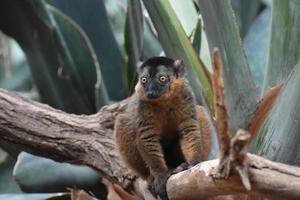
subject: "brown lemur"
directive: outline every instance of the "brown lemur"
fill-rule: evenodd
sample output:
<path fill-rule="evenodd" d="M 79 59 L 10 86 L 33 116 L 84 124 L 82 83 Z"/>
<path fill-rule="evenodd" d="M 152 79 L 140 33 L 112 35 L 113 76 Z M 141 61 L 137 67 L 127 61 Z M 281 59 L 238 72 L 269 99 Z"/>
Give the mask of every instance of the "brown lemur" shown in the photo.
<path fill-rule="evenodd" d="M 131 169 L 140 177 L 148 181 L 150 190 L 155 196 L 159 195 L 162 200 L 168 199 L 166 191 L 166 182 L 171 173 L 171 170 L 183 163 L 191 165 L 198 163 L 200 161 L 207 160 L 211 145 L 211 133 L 210 118 L 204 107 L 196 105 L 194 95 L 190 87 L 188 82 L 185 78 L 184 65 L 181 60 L 175 60 L 165 57 L 152 57 L 137 67 L 138 78 L 138 82 L 135 88 L 135 93 L 131 96 L 125 112 L 119 115 L 116 120 L 115 129 L 116 142 L 121 158 L 126 164 Z"/>

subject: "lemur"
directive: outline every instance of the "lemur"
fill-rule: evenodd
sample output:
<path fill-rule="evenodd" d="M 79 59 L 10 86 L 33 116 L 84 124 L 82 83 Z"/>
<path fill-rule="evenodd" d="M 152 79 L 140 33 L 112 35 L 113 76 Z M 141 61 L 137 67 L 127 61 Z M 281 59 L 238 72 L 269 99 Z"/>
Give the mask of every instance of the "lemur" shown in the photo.
<path fill-rule="evenodd" d="M 152 57 L 137 67 L 138 81 L 135 88 L 135 93 L 130 97 L 130 101 L 125 112 L 118 116 L 115 125 L 115 133 L 116 141 L 121 158 L 130 169 L 138 176 L 148 181 L 150 191 L 155 195 L 159 195 L 161 199 L 167 200 L 166 182 L 172 170 L 183 163 L 193 165 L 203 160 L 207 160 L 211 145 L 211 127 L 210 118 L 205 108 L 196 104 L 194 95 L 185 76 L 184 65 L 181 60 L 175 60 L 165 57 Z"/>

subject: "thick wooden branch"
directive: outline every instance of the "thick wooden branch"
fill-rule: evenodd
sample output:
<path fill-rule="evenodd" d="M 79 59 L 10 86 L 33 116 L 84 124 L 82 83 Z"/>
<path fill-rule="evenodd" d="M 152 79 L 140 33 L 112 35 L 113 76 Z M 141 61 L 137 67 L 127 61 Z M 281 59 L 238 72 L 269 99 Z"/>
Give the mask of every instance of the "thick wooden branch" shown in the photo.
<path fill-rule="evenodd" d="M 39 156 L 43 156 L 61 162 L 67 162 L 76 164 L 87 165 L 95 169 L 112 182 L 122 183 L 123 187 L 127 184 L 125 179 L 131 180 L 132 176 L 128 170 L 119 159 L 116 151 L 113 136 L 113 128 L 116 115 L 122 111 L 126 105 L 126 100 L 114 105 L 103 107 L 97 114 L 88 116 L 86 115 L 75 115 L 66 113 L 52 108 L 46 105 L 26 99 L 3 90 L 0 90 L 0 141 L 10 144 L 19 149 Z"/>
<path fill-rule="evenodd" d="M 203 162 L 188 170 L 174 175 L 169 178 L 167 186 L 167 189 L 170 199 L 175 200 L 191 199 L 191 200 L 211 197 L 219 195 L 225 195 L 242 193 L 251 194 L 257 194 L 274 199 L 299 199 L 300 195 L 300 172 L 299 168 L 273 162 L 258 156 L 248 154 L 249 162 L 249 173 L 252 185 L 252 190 L 248 191 L 244 188 L 239 176 L 235 174 L 227 179 L 214 179 L 212 175 L 218 167 L 219 159 Z"/>
<path fill-rule="evenodd" d="M 249 180 L 248 169 L 249 168 L 248 163 L 247 154 L 249 145 L 250 135 L 247 131 L 240 129 L 236 133 L 232 138 L 232 134 L 229 121 L 230 121 L 227 112 L 225 95 L 224 91 L 223 70 L 223 66 L 221 57 L 218 48 L 215 48 L 213 52 L 213 63 L 214 67 L 212 79 L 213 82 L 214 98 L 216 110 L 216 122 L 218 133 L 219 143 L 221 155 L 220 160 L 218 167 L 218 171 L 214 174 L 215 178 L 219 177 L 224 178 L 228 178 L 231 172 L 237 172 L 239 175 L 245 188 L 249 191 L 251 190 L 251 185 Z"/>
<path fill-rule="evenodd" d="M 115 118 L 119 113 L 123 111 L 127 104 L 127 100 L 102 108 L 97 114 L 89 116 L 85 115 L 76 115 L 68 114 L 45 105 L 18 96 L 4 90 L 0 90 L 0 141 L 33 154 L 51 158 L 57 161 L 73 163 L 91 166 L 98 171 L 111 182 L 119 184 L 124 188 L 132 183 L 133 191 L 144 197 L 149 197 L 149 192 L 145 183 L 139 179 L 133 179 L 133 175 L 130 172 L 119 159 L 115 147 L 113 136 L 113 129 Z M 269 196 L 273 198 L 280 197 L 287 199 L 293 199 L 300 198 L 300 168 L 293 167 L 269 161 L 260 157 L 248 154 L 249 160 L 249 172 L 252 189 L 250 192 L 245 190 L 241 183 L 240 178 L 236 175 L 231 176 L 227 179 L 216 179 L 211 175 L 218 166 L 218 160 L 209 161 L 201 163 L 193 168 L 170 177 L 167 186 L 168 192 L 170 199 L 198 199 L 211 196 L 240 193 L 257 193 Z M 118 193 L 122 192 L 120 187 Z"/>

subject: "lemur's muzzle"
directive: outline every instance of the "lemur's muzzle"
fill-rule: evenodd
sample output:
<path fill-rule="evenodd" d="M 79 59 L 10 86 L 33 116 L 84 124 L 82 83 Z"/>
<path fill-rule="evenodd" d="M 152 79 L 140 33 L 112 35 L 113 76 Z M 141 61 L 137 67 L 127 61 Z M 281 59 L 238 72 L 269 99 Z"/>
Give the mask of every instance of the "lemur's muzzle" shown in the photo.
<path fill-rule="evenodd" d="M 154 91 L 149 91 L 147 92 L 146 93 L 147 98 L 151 99 L 155 99 L 161 96 L 156 92 Z"/>

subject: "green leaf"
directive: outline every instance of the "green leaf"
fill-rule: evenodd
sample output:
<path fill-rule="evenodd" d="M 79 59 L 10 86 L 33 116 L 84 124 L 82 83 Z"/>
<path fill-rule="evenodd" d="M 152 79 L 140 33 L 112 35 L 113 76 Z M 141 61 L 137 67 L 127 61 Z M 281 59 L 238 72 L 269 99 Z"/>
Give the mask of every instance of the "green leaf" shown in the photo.
<path fill-rule="evenodd" d="M 250 68 L 254 78 L 254 80 L 258 89 L 259 93 L 261 93 L 263 85 L 264 77 L 266 70 L 267 57 L 269 48 L 270 41 L 271 15 L 271 9 L 267 8 L 255 19 L 246 36 L 245 35 L 244 44 L 245 52 L 248 59 Z"/>
<path fill-rule="evenodd" d="M 237 20 L 238 25 L 239 25 L 241 37 L 244 38 L 248 32 L 248 31 L 257 15 L 259 12 L 259 11 L 261 4 L 261 0 L 252 0 L 248 1 L 242 0 L 231 0 L 233 9 L 235 12 Z"/>
<path fill-rule="evenodd" d="M 83 89 L 84 83 L 80 83 L 78 76 L 73 70 L 75 66 L 74 60 L 58 26 L 53 18 L 52 14 L 48 12 L 43 1 L 27 0 L 23 1 L 13 0 L 2 0 L 0 8 L 0 28 L 6 33 L 14 38 L 18 42 L 25 52 L 30 65 L 33 78 L 36 84 L 41 97 L 42 101 L 49 104 L 54 107 L 70 112 L 77 113 L 91 113 L 95 112 L 95 105 L 89 101 L 88 94 Z M 79 44 L 83 40 L 74 42 Z M 86 52 L 86 49 L 81 50 Z M 77 35 L 78 33 L 73 33 Z"/>
<path fill-rule="evenodd" d="M 30 73 L 28 65 L 25 61 L 21 63 L 20 63 L 18 67 L 14 70 L 13 69 L 12 74 L 10 78 L 0 80 L 0 87 L 5 89 L 8 90 L 20 91 L 29 90 L 32 86 L 31 76 Z"/>
<path fill-rule="evenodd" d="M 255 86 L 244 52 L 242 47 L 237 25 L 235 19 L 230 3 L 230 0 L 199 0 L 200 11 L 202 15 L 205 29 L 208 40 L 209 46 L 211 50 L 217 46 L 220 50 L 221 56 L 223 61 L 224 69 L 224 78 L 225 90 L 228 112 L 231 124 L 232 131 L 235 132 L 239 128 L 247 128 L 251 116 L 254 111 L 257 100 L 257 95 L 255 90 Z"/>
<path fill-rule="evenodd" d="M 113 33 L 118 43 L 121 50 L 125 50 L 124 45 L 124 41 L 126 38 L 124 39 L 124 33 L 126 22 L 127 17 L 126 16 L 127 14 L 126 9 L 127 3 L 125 0 L 117 1 L 105 0 L 105 4 L 110 24 L 112 25 Z M 152 26 L 153 26 L 149 21 L 149 16 L 145 15 L 142 17 L 144 18 L 143 29 L 143 46 L 142 59 L 140 60 L 146 60 L 151 57 L 160 55 L 163 51 L 161 46 L 158 40 L 157 39 L 156 34 L 153 30 Z"/>
<path fill-rule="evenodd" d="M 130 94 L 132 93 L 134 86 L 136 77 L 136 66 L 139 61 L 140 61 L 143 48 L 143 28 L 144 30 L 143 21 L 143 16 L 142 11 L 141 4 L 139 0 L 128 0 L 127 15 L 126 20 L 125 31 L 124 36 L 125 34 L 125 51 L 127 56 L 126 69 L 127 78 L 129 93 Z"/>
<path fill-rule="evenodd" d="M 299 88 L 300 82 L 300 63 L 298 62 L 287 84 L 280 95 L 271 112 L 265 124 L 261 129 L 253 146 L 253 151 L 259 155 L 263 155 L 272 160 L 289 164 L 294 165 L 300 166 L 300 153 L 299 149 L 300 131 L 300 103 L 299 105 L 300 97 L 300 92 Z"/>
<path fill-rule="evenodd" d="M 186 0 L 182 1 L 174 0 L 169 0 L 170 3 L 184 30 L 187 36 L 190 37 L 196 29 L 198 22 L 199 19 L 198 14 L 194 5 L 194 4 L 193 0 Z"/>
<path fill-rule="evenodd" d="M 211 86 L 206 76 L 197 54 L 193 48 L 186 34 L 175 13 L 170 4 L 168 0 L 144 0 L 145 5 L 158 34 L 158 37 L 162 45 L 167 56 L 177 59 L 182 59 L 187 67 L 186 68 L 189 80 L 197 98 L 202 100 L 203 104 L 205 101 L 203 95 L 200 90 L 202 85 L 202 87 L 207 98 L 209 104 L 212 109 L 212 102 L 213 102 Z M 197 79 L 194 78 L 196 74 L 199 79 L 201 83 L 201 87 Z"/>
<path fill-rule="evenodd" d="M 97 109 L 100 107 L 109 103 L 108 96 L 107 92 L 105 87 L 100 87 L 101 81 L 101 76 L 100 65 L 96 54 L 88 37 L 77 23 L 70 18 L 54 7 L 48 6 L 48 10 L 52 13 L 65 41 L 71 57 L 75 65 L 71 65 L 72 69 L 71 70 L 74 75 L 82 94 L 86 94 L 86 103 L 91 107 L 95 107 L 97 104 Z M 100 100 L 100 93 L 102 98 Z"/>
<path fill-rule="evenodd" d="M 198 54 L 200 55 L 201 47 L 202 31 L 202 26 L 200 18 L 199 18 L 197 22 L 196 28 L 193 34 L 192 39 L 192 43 L 193 47 Z"/>
<path fill-rule="evenodd" d="M 151 57 L 160 55 L 163 51 L 163 50 L 159 41 L 156 35 L 153 30 L 150 26 L 152 25 L 149 18 L 144 17 L 145 21 L 144 26 L 144 30 L 143 43 L 144 43 L 143 47 L 143 51 L 142 60 L 146 60 L 150 58 Z"/>
<path fill-rule="evenodd" d="M 1 47 L 0 48 L 2 52 L 0 55 L 0 87 L 9 90 L 20 91 L 24 91 L 32 89 L 32 82 L 30 74 L 29 67 L 24 54 L 19 45 L 12 39 L 5 35 L 0 33 L 0 43 Z"/>
<path fill-rule="evenodd" d="M 264 93 L 270 88 L 285 80 L 292 69 L 300 58 L 300 11 L 299 13 L 300 5 L 300 0 L 287 0 L 283 1 L 279 0 L 274 0 L 272 8 L 272 15 L 271 36 L 268 61 L 267 73 L 264 84 Z"/>
<path fill-rule="evenodd" d="M 125 27 L 126 15 L 127 9 L 126 11 L 127 4 L 127 0 L 114 1 L 108 0 L 103 0 L 106 9 L 107 15 L 108 20 L 110 25 L 111 25 L 112 33 L 114 37 L 115 38 L 119 48 L 120 49 L 122 54 L 124 53 L 125 55 L 124 48 L 124 31 Z M 60 2 L 61 1 L 57 0 L 57 2 Z"/>
<path fill-rule="evenodd" d="M 88 167 L 84 166 L 77 166 L 65 163 L 59 163 L 52 160 L 36 156 L 23 152 L 18 156 L 18 160 L 15 166 L 14 173 L 14 177 L 21 189 L 26 192 L 63 192 L 67 191 L 67 188 L 70 187 L 75 186 L 80 189 L 81 188 L 89 190 L 92 190 L 95 194 L 99 194 L 99 191 L 103 193 L 103 186 L 101 183 L 101 178 L 98 173 Z"/>
<path fill-rule="evenodd" d="M 202 60 L 207 68 L 208 69 L 211 71 L 212 71 L 212 64 L 210 51 L 208 43 L 207 38 L 203 25 L 203 19 L 201 18 L 202 33 L 201 38 L 201 43 L 200 56 Z"/>
<path fill-rule="evenodd" d="M 266 6 L 271 7 L 273 3 L 273 0 L 262 0 L 262 1 Z"/>
<path fill-rule="evenodd" d="M 70 17 L 79 24 L 86 33 L 92 44 L 100 63 L 101 67 L 101 72 L 103 76 L 104 83 L 107 89 L 108 94 L 110 100 L 121 100 L 127 96 L 127 88 L 125 72 L 125 61 L 123 56 L 119 48 L 113 35 L 112 31 L 107 14 L 105 9 L 104 0 L 91 0 L 87 1 L 77 0 L 72 0 L 72 3 L 68 0 L 48 0 L 47 2 L 54 6 Z"/>
<path fill-rule="evenodd" d="M 16 183 L 13 178 L 13 168 L 16 161 L 15 159 L 11 157 L 7 154 L 1 149 L 0 150 L 0 193 L 20 193 L 21 191 Z"/>

